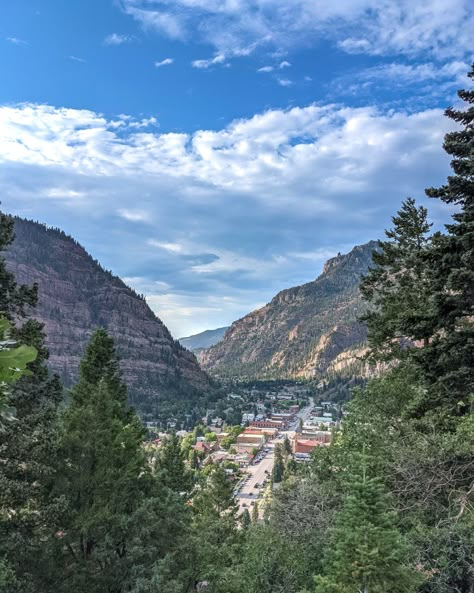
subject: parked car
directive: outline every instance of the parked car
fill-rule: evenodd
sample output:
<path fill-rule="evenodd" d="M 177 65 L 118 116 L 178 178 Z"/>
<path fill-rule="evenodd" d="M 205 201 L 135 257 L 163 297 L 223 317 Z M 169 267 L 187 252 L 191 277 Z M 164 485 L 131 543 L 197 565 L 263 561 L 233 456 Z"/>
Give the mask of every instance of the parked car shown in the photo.
<path fill-rule="evenodd" d="M 255 483 L 254 487 L 257 488 L 261 487 L 260 486 L 260 484 L 259 483 Z"/>

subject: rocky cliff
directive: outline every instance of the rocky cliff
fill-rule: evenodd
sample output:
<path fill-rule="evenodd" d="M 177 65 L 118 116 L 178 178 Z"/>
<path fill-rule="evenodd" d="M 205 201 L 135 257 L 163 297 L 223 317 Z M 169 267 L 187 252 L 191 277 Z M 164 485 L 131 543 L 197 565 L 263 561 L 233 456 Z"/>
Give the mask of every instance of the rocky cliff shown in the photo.
<path fill-rule="evenodd" d="M 325 264 L 322 274 L 312 282 L 282 291 L 268 304 L 233 323 L 221 342 L 201 354 L 200 359 L 203 368 L 218 376 L 233 376 L 257 378 L 323 377 L 326 371 L 344 364 L 344 352 L 351 352 L 351 361 L 357 358 L 356 352 L 363 347 L 366 337 L 365 327 L 357 321 L 364 308 L 358 288 L 361 276 L 367 271 L 371 261 L 371 254 L 377 243 L 372 242 L 355 248 L 349 253 L 332 258 Z"/>
<path fill-rule="evenodd" d="M 14 243 L 6 254 L 8 268 L 14 272 L 19 283 L 39 284 L 39 304 L 33 312 L 34 317 L 44 322 L 50 356 L 49 367 L 60 375 L 65 385 L 69 386 L 76 379 L 79 362 L 86 344 L 94 328 L 105 327 L 116 341 L 124 378 L 129 387 L 130 400 L 144 416 L 150 418 L 162 415 L 164 408 L 172 413 L 176 401 L 192 401 L 209 387 L 209 378 L 200 368 L 194 355 L 179 344 L 147 305 L 146 301 L 111 273 L 105 270 L 74 240 L 60 231 L 34 222 L 16 219 Z"/>

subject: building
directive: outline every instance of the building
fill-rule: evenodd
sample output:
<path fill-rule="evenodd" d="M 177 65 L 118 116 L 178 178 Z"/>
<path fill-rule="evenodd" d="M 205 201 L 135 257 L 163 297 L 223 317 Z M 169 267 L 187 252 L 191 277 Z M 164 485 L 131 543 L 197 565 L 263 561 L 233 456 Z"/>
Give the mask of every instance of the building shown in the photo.
<path fill-rule="evenodd" d="M 236 440 L 236 444 L 248 444 L 252 445 L 257 448 L 261 448 L 265 443 L 265 435 L 261 434 L 260 435 L 244 433 L 239 435 Z"/>
<path fill-rule="evenodd" d="M 203 441 L 198 441 L 194 446 L 194 450 L 199 453 L 208 454 L 211 450 L 211 445 Z"/>
<path fill-rule="evenodd" d="M 283 421 L 279 420 L 273 420 L 268 419 L 264 420 L 256 420 L 252 422 L 250 422 L 250 426 L 252 427 L 261 428 L 277 428 L 275 429 L 280 430 L 285 429 L 286 425 Z"/>
<path fill-rule="evenodd" d="M 247 427 L 242 434 L 248 434 L 261 435 L 263 434 L 267 438 L 273 439 L 276 435 L 278 431 L 278 429 L 274 428 L 265 428 Z"/>
<path fill-rule="evenodd" d="M 327 444 L 331 442 L 332 438 L 332 432 L 328 431 L 322 431 L 316 430 L 312 427 L 308 428 L 304 426 L 302 430 L 298 437 L 302 440 L 306 439 L 310 440 L 314 440 L 319 442 L 323 444 Z"/>
<path fill-rule="evenodd" d="M 323 445 L 323 443 L 319 441 L 312 439 L 301 439 L 297 437 L 294 440 L 292 449 L 294 454 L 309 454 L 316 448 Z"/>
<path fill-rule="evenodd" d="M 293 414 L 289 413 L 272 413 L 270 417 L 271 420 L 281 421 L 285 423 L 286 423 L 290 422 L 293 418 Z"/>

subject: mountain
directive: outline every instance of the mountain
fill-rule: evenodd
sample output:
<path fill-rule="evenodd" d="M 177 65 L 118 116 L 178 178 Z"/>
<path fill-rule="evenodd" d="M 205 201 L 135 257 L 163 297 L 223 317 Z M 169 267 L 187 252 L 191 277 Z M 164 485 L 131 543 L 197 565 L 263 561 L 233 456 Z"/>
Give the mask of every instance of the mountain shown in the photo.
<path fill-rule="evenodd" d="M 70 386 L 77 376 L 79 362 L 87 342 L 93 330 L 98 327 L 105 327 L 116 342 L 124 378 L 129 387 L 130 401 L 146 419 L 162 417 L 193 404 L 210 386 L 209 377 L 200 368 L 195 356 L 174 340 L 167 328 L 148 306 L 144 298 L 133 291 L 122 280 L 100 266 L 79 243 L 59 230 L 50 228 L 38 223 L 15 218 L 15 240 L 5 255 L 8 268 L 15 273 L 18 283 L 39 283 L 39 304 L 31 314 L 45 324 L 46 342 L 50 352 L 49 365 L 51 370 L 59 374 L 66 386 Z"/>
<path fill-rule="evenodd" d="M 233 323 L 220 343 L 201 353 L 200 360 L 202 367 L 217 376 L 256 379 L 287 378 L 324 378 L 332 371 L 336 373 L 359 364 L 358 356 L 366 341 L 366 329 L 357 319 L 365 309 L 358 288 L 361 277 L 368 269 L 376 242 L 370 242 L 364 245 L 354 247 L 350 253 L 335 257 L 327 261 L 321 274 L 316 280 L 303 285 L 281 291 L 270 303 Z"/>
<path fill-rule="evenodd" d="M 225 333 L 229 327 L 223 327 L 212 330 L 208 330 L 191 336 L 179 338 L 181 345 L 194 352 L 209 348 L 221 341 Z"/>

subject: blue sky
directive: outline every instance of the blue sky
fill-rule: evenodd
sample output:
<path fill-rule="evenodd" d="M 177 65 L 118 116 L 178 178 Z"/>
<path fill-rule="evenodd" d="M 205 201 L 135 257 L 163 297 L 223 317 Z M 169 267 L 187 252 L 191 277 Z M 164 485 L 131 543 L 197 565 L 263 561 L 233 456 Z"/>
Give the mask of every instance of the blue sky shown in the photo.
<path fill-rule="evenodd" d="M 280 289 L 314 279 L 329 256 L 381 235 L 402 200 L 409 194 L 425 202 L 423 188 L 441 183 L 450 169 L 440 144 L 450 124 L 443 116 L 444 107 L 456 101 L 455 90 L 468 84 L 465 75 L 472 60 L 473 11 L 468 0 L 335 0 L 330 3 L 314 0 L 18 0 L 2 6 L 0 24 L 0 189 L 4 210 L 59 226 L 83 243 L 91 254 L 141 292 L 176 337 L 227 324 L 269 300 Z M 449 215 L 437 202 L 428 201 L 431 217 L 439 227 Z"/>

